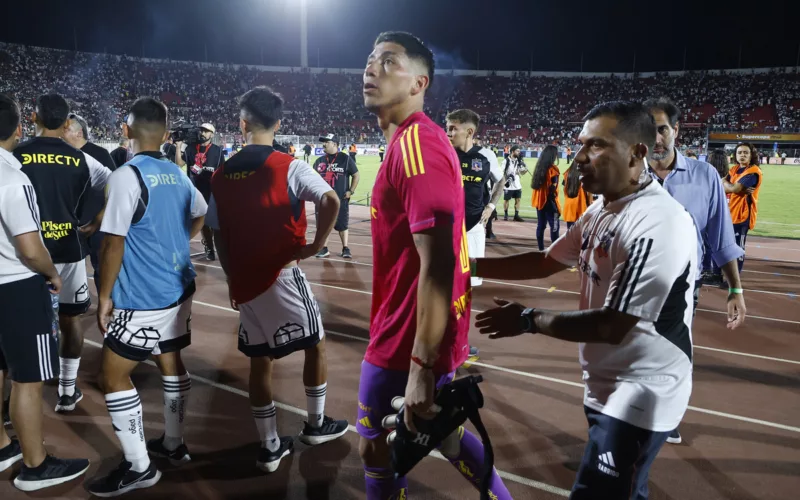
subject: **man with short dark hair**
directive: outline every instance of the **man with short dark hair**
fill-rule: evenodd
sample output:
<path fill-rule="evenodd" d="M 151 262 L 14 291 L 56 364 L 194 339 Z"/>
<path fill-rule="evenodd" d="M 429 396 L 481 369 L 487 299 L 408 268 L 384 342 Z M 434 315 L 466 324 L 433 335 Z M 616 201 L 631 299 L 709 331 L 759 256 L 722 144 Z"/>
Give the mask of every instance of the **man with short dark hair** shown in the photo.
<path fill-rule="evenodd" d="M 324 333 L 320 311 L 309 284 L 296 262 L 319 253 L 332 229 L 339 211 L 339 197 L 307 163 L 274 149 L 274 137 L 281 124 L 283 99 L 267 87 L 256 87 L 241 97 L 239 123 L 247 145 L 214 173 L 211 184 L 212 194 L 207 223 L 215 232 L 221 264 L 228 281 L 231 306 L 240 312 L 239 350 L 250 359 L 250 377 L 249 396 L 253 417 L 260 436 L 261 448 L 256 463 L 264 472 L 276 472 L 282 459 L 293 451 L 293 437 L 279 437 L 272 385 L 273 361 L 302 350 L 305 355 L 303 379 L 308 407 L 308 418 L 298 440 L 308 445 L 317 445 L 339 438 L 347 432 L 348 422 L 325 415 L 327 387 L 327 365 Z M 307 244 L 305 206 L 306 201 L 314 202 L 318 208 L 318 223 L 313 243 Z"/>
<path fill-rule="evenodd" d="M 196 275 L 190 259 L 190 240 L 201 230 L 207 205 L 198 190 L 175 164 L 165 159 L 159 148 L 168 134 L 166 105 L 152 98 L 140 98 L 133 103 L 123 128 L 135 155 L 127 164 L 116 170 L 109 180 L 107 202 L 101 230 L 106 233 L 102 246 L 97 321 L 100 331 L 105 334 L 102 365 L 103 388 L 112 426 L 123 450 L 124 458 L 120 465 L 107 476 L 98 479 L 88 487 L 91 493 L 102 498 L 156 485 L 161 475 L 147 454 L 168 458 L 174 466 L 190 461 L 189 451 L 183 441 L 184 420 L 191 384 L 190 377 L 181 360 L 180 351 L 191 344 L 191 307 Z M 151 355 L 155 356 L 162 377 L 165 431 L 162 437 L 145 442 L 143 426 L 143 410 L 139 395 L 130 378 L 132 370 Z"/>
<path fill-rule="evenodd" d="M 360 175 L 353 157 L 340 151 L 338 139 L 332 134 L 319 137 L 322 144 L 324 154 L 315 161 L 313 167 L 334 190 L 340 199 L 339 213 L 334 228 L 339 234 L 343 247 L 341 256 L 346 259 L 351 259 L 352 255 L 348 245 L 349 209 L 349 202 L 359 183 Z M 326 257 L 330 254 L 327 245 L 315 256 L 319 258 Z"/>
<path fill-rule="evenodd" d="M 113 172 L 118 167 L 106 149 L 89 142 L 89 129 L 86 120 L 81 116 L 70 112 L 69 119 L 69 127 L 66 132 L 64 138 L 69 144 L 94 158 Z M 105 201 L 105 196 L 104 192 L 90 191 L 87 196 L 87 200 L 80 215 L 80 224 L 87 224 L 94 220 L 103 208 Z M 95 288 L 99 287 L 98 273 L 99 267 L 98 257 L 100 246 L 102 242 L 102 234 L 96 226 L 91 234 L 86 238 L 86 242 L 94 274 Z"/>
<path fill-rule="evenodd" d="M 524 222 L 519 213 L 522 191 L 521 176 L 527 173 L 528 171 L 523 162 L 519 146 L 515 145 L 510 148 L 510 152 L 506 153 L 503 170 L 505 175 L 504 196 L 504 221 L 508 220 L 509 201 L 514 199 L 514 215 L 513 220 L 519 222 Z"/>
<path fill-rule="evenodd" d="M 582 145 L 572 164 L 580 169 L 584 190 L 602 195 L 545 253 L 536 251 L 498 258 L 478 259 L 472 263 L 474 275 L 498 279 L 543 279 L 575 265 L 581 273 L 580 310 L 563 312 L 530 308 L 498 298 L 497 307 L 476 316 L 476 327 L 494 339 L 535 333 L 578 344 L 585 385 L 584 408 L 589 427 L 589 437 L 570 497 L 575 500 L 623 500 L 648 498 L 648 470 L 672 430 L 676 428 L 687 409 L 692 387 L 692 295 L 697 263 L 696 241 L 685 236 L 695 231 L 692 217 L 647 173 L 647 158 L 656 141 L 656 125 L 647 108 L 638 103 L 614 102 L 597 106 L 587 114 L 578 142 Z"/>
<path fill-rule="evenodd" d="M 500 169 L 495 155 L 489 150 L 474 144 L 473 138 L 480 124 L 480 116 L 472 110 L 461 109 L 449 113 L 446 118 L 446 129 L 448 138 L 456 150 L 459 159 L 464 188 L 466 216 L 465 220 L 469 253 L 470 257 L 483 257 L 485 252 L 486 224 L 491 216 L 503 191 L 503 173 Z M 486 187 L 490 180 L 493 184 L 493 190 L 487 204 L 485 197 Z M 482 285 L 482 279 L 474 276 L 470 281 L 473 287 Z"/>
<path fill-rule="evenodd" d="M 416 433 L 413 417 L 433 418 L 435 390 L 450 381 L 469 354 L 468 335 L 471 301 L 469 264 L 466 233 L 464 192 L 458 158 L 444 131 L 423 113 L 424 97 L 433 82 L 435 72 L 433 54 L 418 37 L 402 32 L 385 32 L 376 39 L 363 75 L 363 92 L 365 107 L 376 116 L 388 145 L 386 156 L 376 178 L 370 210 L 374 249 L 373 288 L 369 343 L 362 366 L 359 385 L 357 430 L 360 435 L 359 451 L 364 467 L 368 500 L 408 497 L 406 476 L 396 478 L 391 468 L 389 443 L 382 422 L 396 412 L 392 405 L 393 398 L 403 395 L 405 423 L 410 432 Z M 481 440 L 461 426 L 446 439 L 441 451 L 461 474 L 476 486 L 483 475 L 484 451 Z M 512 498 L 494 469 L 487 484 L 491 497 L 506 500 Z"/>
<path fill-rule="evenodd" d="M 5 385 L 13 381 L 10 414 L 18 439 L 11 439 L 4 428 L 0 426 L 0 473 L 22 459 L 21 471 L 14 480 L 15 487 L 24 491 L 33 491 L 63 483 L 82 475 L 89 467 L 89 460 L 64 460 L 47 455 L 42 436 L 42 383 L 53 378 L 58 374 L 57 345 L 53 324 L 51 294 L 56 294 L 61 290 L 62 281 L 42 240 L 39 221 L 40 215 L 33 186 L 21 169 L 21 165 L 11 153 L 19 143 L 22 133 L 19 105 L 8 96 L 0 93 L 0 224 L 5 231 L 0 231 L 0 355 L 0 395 Z M 0 409 L 5 415 L 6 405 L 0 398 Z"/>
<path fill-rule="evenodd" d="M 708 244 L 712 260 L 721 268 L 730 286 L 727 300 L 728 318 L 728 328 L 735 329 L 745 321 L 746 309 L 738 267 L 738 260 L 744 253 L 737 244 L 723 186 L 715 169 L 709 164 L 681 154 L 675 146 L 679 130 L 680 109 L 667 98 L 645 100 L 644 106 L 648 108 L 655 121 L 658 133 L 656 144 L 649 158 L 649 172 L 685 209 L 693 218 L 697 232 L 698 268 L 694 285 L 694 311 L 696 311 L 702 286 L 701 279 L 703 256 L 706 242 Z M 677 427 L 670 435 L 666 442 L 679 445 L 682 439 Z"/>
<path fill-rule="evenodd" d="M 110 154 L 114 162 L 117 167 L 121 166 L 132 158 L 129 148 L 129 141 L 127 137 L 121 137 L 118 142 L 119 146 L 113 150 Z M 173 147 L 173 157 L 174 155 L 174 145 Z"/>
<path fill-rule="evenodd" d="M 200 126 L 201 134 L 201 142 L 197 144 L 187 144 L 184 153 L 181 153 L 183 142 L 176 142 L 176 164 L 180 167 L 187 167 L 187 173 L 203 196 L 207 204 L 211 195 L 211 179 L 213 172 L 223 164 L 223 153 L 222 148 L 212 142 L 215 134 L 215 127 L 210 123 L 204 123 Z M 202 228 L 202 242 L 204 246 L 206 258 L 213 261 L 216 257 L 212 230 L 207 226 Z"/>
<path fill-rule="evenodd" d="M 36 137 L 22 144 L 13 152 L 22 165 L 22 170 L 30 179 L 35 189 L 41 214 L 41 228 L 42 236 L 63 281 L 63 287 L 59 296 L 59 320 L 61 335 L 59 344 L 60 366 L 57 412 L 71 412 L 83 396 L 76 383 L 83 343 L 84 328 L 79 317 L 87 312 L 91 303 L 88 288 L 84 249 L 81 243 L 81 235 L 90 236 L 100 226 L 102 211 L 86 226 L 80 227 L 80 217 L 91 189 L 102 195 L 111 171 L 91 156 L 65 142 L 64 138 L 70 127 L 69 106 L 66 100 L 58 94 L 47 94 L 38 97 L 32 118 L 36 131 Z"/>

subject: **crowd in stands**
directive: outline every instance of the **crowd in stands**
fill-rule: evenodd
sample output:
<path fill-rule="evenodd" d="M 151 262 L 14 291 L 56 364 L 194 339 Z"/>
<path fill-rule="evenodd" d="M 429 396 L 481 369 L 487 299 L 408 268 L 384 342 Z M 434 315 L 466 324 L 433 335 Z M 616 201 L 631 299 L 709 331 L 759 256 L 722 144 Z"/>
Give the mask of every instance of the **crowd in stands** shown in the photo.
<path fill-rule="evenodd" d="M 88 119 L 94 141 L 118 139 L 125 110 L 138 97 L 146 95 L 158 97 L 169 106 L 173 121 L 181 119 L 189 123 L 213 122 L 219 134 L 237 134 L 238 121 L 235 98 L 256 85 L 268 84 L 285 96 L 287 113 L 280 133 L 290 135 L 315 135 L 325 131 L 354 141 L 367 140 L 380 135 L 374 119 L 363 107 L 360 74 L 337 72 L 312 73 L 308 71 L 270 72 L 257 68 L 157 60 L 0 44 L 0 92 L 10 93 L 22 104 L 24 115 L 29 117 L 35 97 L 44 92 L 58 92 L 70 100 L 74 111 Z M 673 99 L 683 111 L 680 143 L 690 147 L 702 147 L 708 129 L 757 132 L 800 131 L 800 75 L 794 72 L 776 71 L 765 73 L 686 73 L 679 76 L 664 74 L 644 78 L 598 77 L 587 78 L 530 76 L 520 72 L 513 77 L 438 75 L 426 101 L 426 112 L 441 123 L 448 111 L 466 106 L 478 112 L 485 123 L 478 135 L 487 143 L 533 145 L 550 144 L 573 145 L 582 116 L 597 102 L 622 99 L 639 100 L 665 95 Z M 26 120 L 26 134 L 32 134 L 31 124 Z"/>

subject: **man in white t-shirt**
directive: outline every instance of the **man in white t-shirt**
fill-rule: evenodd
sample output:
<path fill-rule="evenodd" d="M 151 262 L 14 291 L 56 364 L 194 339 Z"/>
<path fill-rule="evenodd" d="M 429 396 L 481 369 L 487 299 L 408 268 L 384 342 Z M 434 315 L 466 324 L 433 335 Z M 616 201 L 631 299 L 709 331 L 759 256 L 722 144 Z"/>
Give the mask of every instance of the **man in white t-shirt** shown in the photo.
<path fill-rule="evenodd" d="M 513 199 L 515 212 L 513 220 L 519 222 L 525 221 L 519 215 L 519 211 L 521 200 L 522 186 L 520 177 L 528 172 L 522 160 L 520 147 L 515 145 L 511 147 L 510 154 L 504 159 L 504 175 L 506 179 L 504 189 L 504 220 L 508 221 L 508 215 L 509 201 Z"/>
<path fill-rule="evenodd" d="M 34 187 L 11 152 L 17 145 L 22 134 L 19 105 L 8 96 L 0 94 L 0 356 L 0 394 L 4 385 L 13 381 L 10 417 L 17 434 L 17 439 L 11 439 L 4 428 L 0 426 L 0 473 L 22 460 L 21 470 L 13 482 L 22 491 L 33 491 L 69 481 L 83 474 L 89 467 L 88 459 L 64 460 L 47 455 L 42 436 L 42 398 L 43 382 L 58 377 L 57 341 L 53 327 L 52 295 L 61 291 L 62 281 L 40 235 L 40 212 Z M 0 399 L 0 411 L 6 405 Z"/>
<path fill-rule="evenodd" d="M 532 252 L 506 257 L 473 261 L 474 274 L 488 278 L 511 279 L 541 279 L 574 265 L 581 271 L 580 311 L 568 312 L 544 311 L 497 299 L 498 307 L 477 316 L 476 324 L 481 332 L 497 339 L 531 332 L 578 343 L 585 387 L 584 402 L 589 428 L 589 440 L 572 491 L 571 499 L 646 499 L 649 468 L 671 431 L 677 426 L 686 411 L 691 392 L 693 287 L 697 265 L 695 230 L 690 214 L 645 172 L 645 161 L 656 140 L 656 126 L 648 110 L 638 103 L 614 102 L 598 106 L 589 113 L 579 139 L 582 146 L 574 161 L 580 169 L 585 190 L 603 195 L 546 253 Z"/>

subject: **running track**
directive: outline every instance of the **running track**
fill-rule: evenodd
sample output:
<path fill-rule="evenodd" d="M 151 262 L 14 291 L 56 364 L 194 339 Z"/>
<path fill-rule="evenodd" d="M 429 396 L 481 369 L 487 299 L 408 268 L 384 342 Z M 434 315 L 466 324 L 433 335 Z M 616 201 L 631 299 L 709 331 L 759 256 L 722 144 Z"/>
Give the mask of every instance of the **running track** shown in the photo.
<path fill-rule="evenodd" d="M 800 304 L 800 244 L 794 241 L 751 238 L 743 276 L 749 315 L 745 326 L 733 332 L 724 327 L 725 292 L 704 287 L 694 329 L 695 349 L 694 389 L 690 408 L 681 427 L 685 444 L 665 446 L 651 470 L 651 499 L 693 499 L 792 499 L 800 489 Z M 186 440 L 194 462 L 178 470 L 159 460 L 164 475 L 157 487 L 129 494 L 129 498 L 216 498 L 364 499 L 362 470 L 357 453 L 357 435 L 352 431 L 341 440 L 312 449 L 296 442 L 295 453 L 273 475 L 265 476 L 254 467 L 258 441 L 246 396 L 248 361 L 236 349 L 237 314 L 230 310 L 220 264 L 197 257 L 198 286 L 193 309 L 193 344 L 183 355 L 193 380 Z M 537 336 L 491 342 L 473 332 L 472 343 L 481 349 L 481 360 L 460 373 L 482 373 L 486 406 L 481 414 L 495 446 L 496 464 L 515 499 L 553 499 L 566 497 L 584 448 L 586 430 L 576 346 Z M 372 275 L 368 213 L 366 207 L 351 208 L 351 246 L 355 259 L 348 263 L 335 256 L 340 250 L 338 235 L 331 236 L 331 259 L 305 261 L 302 266 L 320 303 L 328 337 L 329 383 L 327 413 L 355 424 L 359 367 L 366 345 Z M 115 467 L 122 456 L 96 381 L 102 339 L 95 325 L 94 309 L 83 320 L 88 329 L 79 381 L 86 397 L 69 417 L 54 414 L 55 386 L 46 387 L 45 434 L 49 451 L 60 456 L 87 456 L 93 461 L 87 479 Z M 577 307 L 578 276 L 565 271 L 547 280 L 515 283 L 487 282 L 473 292 L 473 312 L 489 308 L 495 295 L 546 308 L 569 309 Z M 278 362 L 275 370 L 276 402 L 280 402 L 279 431 L 285 435 L 299 432 L 306 404 L 301 380 L 302 358 L 299 354 Z M 476 494 L 445 461 L 429 458 L 410 475 L 411 498 L 440 499 L 478 498 Z M 141 365 L 132 376 L 144 403 L 147 438 L 156 437 L 163 431 L 160 375 L 152 365 Z M 501 255 L 535 247 L 533 223 L 495 222 L 498 239 L 487 245 L 487 255 Z M 36 498 L 89 499 L 82 482 L 78 481 L 29 495 Z M 0 474 L 0 499 L 27 498 L 11 485 L 16 469 Z M 193 242 L 193 251 L 201 252 L 200 242 Z"/>

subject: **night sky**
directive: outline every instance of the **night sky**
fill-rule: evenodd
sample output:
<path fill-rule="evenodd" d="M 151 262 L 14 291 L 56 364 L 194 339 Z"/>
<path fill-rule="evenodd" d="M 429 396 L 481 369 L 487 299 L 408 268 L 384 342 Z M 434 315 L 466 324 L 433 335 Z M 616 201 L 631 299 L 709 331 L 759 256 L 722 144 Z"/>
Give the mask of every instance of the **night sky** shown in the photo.
<path fill-rule="evenodd" d="M 648 0 L 459 0 L 309 0 L 309 66 L 362 68 L 375 36 L 381 31 L 397 29 L 414 32 L 433 47 L 440 68 L 554 71 L 580 71 L 583 52 L 583 71 L 631 72 L 636 51 L 636 71 L 682 70 L 686 52 L 686 69 L 737 68 L 741 49 L 741 67 L 795 66 L 800 45 L 800 0 L 706 0 L 663 2 Z M 36 1 L 10 0 L 0 22 L 1 41 L 70 49 L 77 43 L 78 50 L 197 61 L 208 61 L 256 64 L 266 65 L 299 66 L 299 0 L 40 0 Z"/>

